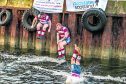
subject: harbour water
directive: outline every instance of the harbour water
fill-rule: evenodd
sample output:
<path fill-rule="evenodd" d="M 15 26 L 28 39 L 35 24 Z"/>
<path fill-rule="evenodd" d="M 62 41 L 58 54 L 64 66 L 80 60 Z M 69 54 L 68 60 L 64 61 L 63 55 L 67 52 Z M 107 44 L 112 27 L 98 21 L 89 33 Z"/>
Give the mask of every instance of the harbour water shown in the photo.
<path fill-rule="evenodd" d="M 56 58 L 52 58 L 47 56 L 26 55 L 11 55 L 7 53 L 0 53 L 0 84 L 65 84 L 65 79 L 66 81 L 67 76 L 70 76 L 70 63 L 65 63 L 61 65 L 58 65 L 58 61 L 59 62 Z M 117 60 L 113 59 L 110 61 L 95 59 L 91 58 L 93 59 L 86 59 L 81 63 L 81 67 L 82 71 L 80 80 L 82 80 L 81 83 L 82 84 L 122 84 L 126 83 L 126 67 L 124 63 L 121 66 Z"/>

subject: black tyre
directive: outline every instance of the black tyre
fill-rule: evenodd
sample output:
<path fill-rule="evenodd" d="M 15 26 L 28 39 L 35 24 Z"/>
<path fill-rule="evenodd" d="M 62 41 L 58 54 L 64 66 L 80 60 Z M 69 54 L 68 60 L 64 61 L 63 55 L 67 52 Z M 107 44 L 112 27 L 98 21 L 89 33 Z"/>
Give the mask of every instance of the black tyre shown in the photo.
<path fill-rule="evenodd" d="M 82 18 L 82 23 L 84 27 L 85 28 L 91 32 L 95 32 L 100 30 L 104 28 L 104 24 L 105 25 L 107 20 L 106 15 L 102 9 L 96 8 L 92 8 L 88 10 L 83 13 Z M 93 16 L 92 24 L 89 20 L 89 16 L 90 17 Z"/>
<path fill-rule="evenodd" d="M 0 13 L 0 24 L 1 26 L 5 26 L 9 24 L 11 22 L 12 18 L 12 13 L 8 10 L 2 10 Z"/>
<path fill-rule="evenodd" d="M 32 9 L 27 10 L 23 13 L 22 20 L 22 24 L 25 29 L 29 31 L 35 31 L 36 29 L 36 27 L 37 23 L 33 25 L 33 27 L 31 29 L 32 22 L 35 16 L 39 14 L 40 12 L 37 10 L 32 8 Z"/>
<path fill-rule="evenodd" d="M 34 16 L 38 16 L 36 15 L 40 14 L 40 11 L 32 7 L 30 10 L 32 10 Z"/>

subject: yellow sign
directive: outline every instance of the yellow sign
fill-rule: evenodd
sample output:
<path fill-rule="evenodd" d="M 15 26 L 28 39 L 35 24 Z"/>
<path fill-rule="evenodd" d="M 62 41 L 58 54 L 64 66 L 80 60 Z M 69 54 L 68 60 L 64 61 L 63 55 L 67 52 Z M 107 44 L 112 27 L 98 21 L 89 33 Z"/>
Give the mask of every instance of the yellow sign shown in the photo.
<path fill-rule="evenodd" d="M 0 0 L 0 6 L 14 7 L 25 8 L 31 8 L 32 6 L 32 4 L 33 0 Z"/>
<path fill-rule="evenodd" d="M 0 6 L 6 6 L 7 0 L 0 0 Z"/>

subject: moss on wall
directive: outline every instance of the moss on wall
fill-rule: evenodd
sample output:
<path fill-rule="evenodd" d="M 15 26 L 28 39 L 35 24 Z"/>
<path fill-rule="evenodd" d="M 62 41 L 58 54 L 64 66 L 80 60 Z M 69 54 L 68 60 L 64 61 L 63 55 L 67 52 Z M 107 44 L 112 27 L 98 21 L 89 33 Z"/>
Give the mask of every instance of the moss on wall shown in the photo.
<path fill-rule="evenodd" d="M 110 0 L 112 1 L 109 0 L 107 5 L 106 12 L 106 13 L 113 14 L 126 14 L 126 1 L 114 1 Z"/>

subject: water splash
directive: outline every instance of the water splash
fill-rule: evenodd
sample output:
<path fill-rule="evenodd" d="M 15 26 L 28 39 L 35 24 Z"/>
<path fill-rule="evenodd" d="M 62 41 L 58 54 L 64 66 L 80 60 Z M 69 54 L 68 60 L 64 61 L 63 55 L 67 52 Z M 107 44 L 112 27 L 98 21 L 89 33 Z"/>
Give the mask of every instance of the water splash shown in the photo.
<path fill-rule="evenodd" d="M 114 81 L 122 83 L 126 83 L 126 77 L 113 77 L 109 75 L 105 76 L 97 76 L 96 74 L 96 76 L 91 73 L 83 73 L 84 75 L 84 77 L 93 78 L 95 80 L 99 80 L 110 81 Z"/>
<path fill-rule="evenodd" d="M 69 70 L 70 65 L 63 65 L 57 66 L 57 65 L 59 62 L 59 60 L 47 56 L 43 56 L 27 55 L 18 56 L 5 54 L 6 53 L 0 53 L 0 83 L 6 84 L 11 83 L 16 83 L 20 84 L 25 83 L 33 83 L 38 84 L 45 83 L 52 84 L 54 83 L 63 84 L 68 76 L 70 76 L 70 68 Z M 80 80 L 84 82 L 83 83 L 87 84 L 102 83 L 112 81 L 119 83 L 126 83 L 126 77 L 113 77 L 109 75 L 105 76 L 93 75 L 92 72 L 93 69 L 97 69 L 98 68 L 94 66 L 92 67 L 89 66 L 88 69 L 86 69 L 82 68 L 82 71 Z"/>

